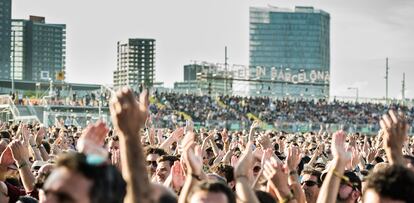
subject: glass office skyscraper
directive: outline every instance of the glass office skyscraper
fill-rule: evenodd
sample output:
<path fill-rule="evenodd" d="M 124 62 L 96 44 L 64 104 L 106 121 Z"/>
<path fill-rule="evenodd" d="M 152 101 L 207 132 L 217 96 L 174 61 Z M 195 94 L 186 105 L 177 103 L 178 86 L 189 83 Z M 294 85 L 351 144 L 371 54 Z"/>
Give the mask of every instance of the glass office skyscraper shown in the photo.
<path fill-rule="evenodd" d="M 330 48 L 330 15 L 326 12 L 309 7 L 295 7 L 294 10 L 271 7 L 262 8 L 256 7 L 250 7 L 250 64 L 251 80 L 255 80 L 250 87 L 250 94 L 256 96 L 291 97 L 324 98 L 329 96 Z"/>
<path fill-rule="evenodd" d="M 12 75 L 14 75 L 14 79 L 30 81 L 46 81 L 51 80 L 56 81 L 58 80 L 57 75 L 60 73 L 65 71 L 66 49 L 66 25 L 62 24 L 53 24 L 45 23 L 45 17 L 31 16 L 29 20 L 17 19 L 12 19 L 11 55 Z"/>
<path fill-rule="evenodd" d="M 10 58 L 11 48 L 10 50 L 11 42 L 11 0 L 0 0 L 0 79 L 10 79 Z"/>

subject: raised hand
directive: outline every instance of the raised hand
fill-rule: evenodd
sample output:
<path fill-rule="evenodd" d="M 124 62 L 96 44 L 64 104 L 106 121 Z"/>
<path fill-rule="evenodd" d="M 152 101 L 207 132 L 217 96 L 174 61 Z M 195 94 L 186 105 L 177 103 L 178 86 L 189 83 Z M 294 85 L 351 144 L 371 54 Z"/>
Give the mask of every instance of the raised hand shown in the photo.
<path fill-rule="evenodd" d="M 151 146 L 155 146 L 156 145 L 155 132 L 156 134 L 155 129 L 156 128 L 153 128 L 151 127 L 149 131 L 148 137 L 149 143 Z"/>
<path fill-rule="evenodd" d="M 264 149 L 272 148 L 272 144 L 269 136 L 267 135 L 259 135 L 257 139 L 258 142 L 262 147 Z"/>
<path fill-rule="evenodd" d="M 238 161 L 237 165 L 235 166 L 234 173 L 236 179 L 239 177 L 247 177 L 250 181 L 253 176 L 253 171 L 251 170 L 253 165 L 253 149 L 252 151 L 253 144 L 250 142 L 249 142 L 246 147 Z"/>
<path fill-rule="evenodd" d="M 185 133 L 189 132 L 193 132 L 194 130 L 194 122 L 190 120 L 187 120 L 186 123 L 185 129 Z"/>
<path fill-rule="evenodd" d="M 11 147 L 7 147 L 2 153 L 0 159 L 0 165 L 7 167 L 8 166 L 14 163 L 14 161 L 11 149 L 9 148 Z"/>
<path fill-rule="evenodd" d="M 21 135 L 22 144 L 27 147 L 29 146 L 30 142 L 30 132 L 26 124 L 22 124 L 21 127 L 21 133 L 22 137 Z"/>
<path fill-rule="evenodd" d="M 346 138 L 345 132 L 341 130 L 334 133 L 333 136 L 331 148 L 332 153 L 335 159 L 339 159 L 338 160 L 343 162 L 346 163 L 351 160 L 351 153 L 347 152 L 347 151 L 345 148 L 345 136 Z"/>
<path fill-rule="evenodd" d="M 41 126 L 43 127 L 40 127 L 39 131 L 36 133 L 35 138 L 36 145 L 39 146 L 41 145 L 44 138 L 46 134 L 46 132 L 45 127 Z"/>
<path fill-rule="evenodd" d="M 86 154 L 96 153 L 101 154 L 102 152 L 100 151 L 107 151 L 103 149 L 104 142 L 108 132 L 109 132 L 109 129 L 104 122 L 100 121 L 96 123 L 88 126 L 82 133 L 77 143 L 77 149 L 81 152 L 85 153 Z"/>
<path fill-rule="evenodd" d="M 351 155 L 350 168 L 348 169 L 352 170 L 355 169 L 355 168 L 358 164 L 359 163 L 361 158 L 360 153 L 358 149 L 354 147 L 352 147 L 350 151 L 351 151 Z"/>
<path fill-rule="evenodd" d="M 249 142 L 253 142 L 254 140 L 254 130 L 260 126 L 260 122 L 257 120 L 255 120 L 252 124 L 250 128 L 248 140 Z"/>
<path fill-rule="evenodd" d="M 228 142 L 229 136 L 228 137 L 228 132 L 226 128 L 224 128 L 221 133 L 222 137 L 222 139 L 223 143 L 224 143 Z"/>
<path fill-rule="evenodd" d="M 175 191 L 179 191 L 184 184 L 185 182 L 185 178 L 183 169 L 181 165 L 180 161 L 175 161 L 172 167 L 171 166 L 172 184 Z"/>
<path fill-rule="evenodd" d="M 28 149 L 27 147 L 23 145 L 23 143 L 17 140 L 15 140 L 11 142 L 8 147 L 12 150 L 11 151 L 14 161 L 19 165 L 20 165 L 24 162 L 27 162 L 29 159 L 29 154 Z"/>
<path fill-rule="evenodd" d="M 374 148 L 370 148 L 369 150 L 368 148 L 368 152 L 366 158 L 367 163 L 373 163 L 371 162 L 375 159 L 376 153 L 377 155 L 378 150 Z"/>
<path fill-rule="evenodd" d="M 357 140 L 356 135 L 349 134 L 348 136 L 349 140 L 349 146 L 356 147 L 356 138 Z"/>
<path fill-rule="evenodd" d="M 149 114 L 148 109 L 149 104 L 148 95 L 148 91 L 144 90 L 139 97 L 139 102 L 136 101 L 132 91 L 128 88 L 123 88 L 122 91 L 118 91 L 116 95 L 111 100 L 110 108 L 111 112 L 112 120 L 115 127 L 123 136 L 136 136 L 141 128 L 144 126 Z"/>
<path fill-rule="evenodd" d="M 291 171 L 296 171 L 297 168 L 301 160 L 301 156 L 299 148 L 295 146 L 292 146 L 288 148 L 287 159 L 287 166 L 290 172 Z"/>
<path fill-rule="evenodd" d="M 203 165 L 201 152 L 199 146 L 195 144 L 194 139 L 194 133 L 188 133 L 184 138 L 182 142 L 184 149 L 183 157 L 186 165 L 188 174 L 193 174 L 199 176 L 201 175 L 202 171 L 202 167 Z"/>
<path fill-rule="evenodd" d="M 178 128 L 171 134 L 171 135 L 173 139 L 177 142 L 183 137 L 184 133 L 184 128 L 182 127 Z"/>
<path fill-rule="evenodd" d="M 283 163 L 279 162 L 274 158 L 272 157 L 270 160 L 265 163 L 264 167 L 263 174 L 268 181 L 270 185 L 270 186 L 275 192 L 280 202 L 288 196 L 291 195 L 290 189 L 288 185 L 288 176 L 285 172 L 284 168 L 283 167 Z"/>
<path fill-rule="evenodd" d="M 400 112 L 398 115 L 393 110 L 389 110 L 388 114 L 384 114 L 380 122 L 381 127 L 384 132 L 383 137 L 383 146 L 386 152 L 391 164 L 403 164 L 404 162 L 402 155 L 402 149 L 404 142 L 407 138 L 407 122 L 404 114 Z"/>
<path fill-rule="evenodd" d="M 265 161 L 270 161 L 271 157 L 273 156 L 273 152 L 272 149 L 267 149 L 265 150 L 264 150 L 261 160 L 261 167 L 263 168 L 265 163 L 267 162 Z"/>

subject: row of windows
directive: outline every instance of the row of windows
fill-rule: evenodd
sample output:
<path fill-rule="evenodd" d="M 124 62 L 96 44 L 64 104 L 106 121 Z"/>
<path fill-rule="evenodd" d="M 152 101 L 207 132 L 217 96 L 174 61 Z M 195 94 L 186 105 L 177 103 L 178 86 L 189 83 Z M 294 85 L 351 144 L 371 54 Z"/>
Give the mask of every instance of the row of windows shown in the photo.
<path fill-rule="evenodd" d="M 252 58 L 288 58 L 286 59 L 293 58 L 301 58 L 314 59 L 318 59 L 322 60 L 322 55 L 318 53 L 313 53 L 305 52 L 299 53 L 301 52 L 275 52 L 271 53 L 259 53 L 261 54 L 255 53 L 251 53 L 250 56 Z"/>
<path fill-rule="evenodd" d="M 326 67 L 322 65 L 326 65 L 323 63 L 327 63 L 327 60 L 326 62 L 318 59 L 313 59 L 305 58 L 307 59 L 301 58 L 282 58 L 278 59 L 272 58 L 254 57 L 250 57 L 250 64 L 254 66 L 255 65 L 275 66 L 277 67 L 283 65 L 289 64 L 289 66 L 300 68 L 305 65 L 307 66 L 305 67 L 320 67 L 318 66 Z"/>

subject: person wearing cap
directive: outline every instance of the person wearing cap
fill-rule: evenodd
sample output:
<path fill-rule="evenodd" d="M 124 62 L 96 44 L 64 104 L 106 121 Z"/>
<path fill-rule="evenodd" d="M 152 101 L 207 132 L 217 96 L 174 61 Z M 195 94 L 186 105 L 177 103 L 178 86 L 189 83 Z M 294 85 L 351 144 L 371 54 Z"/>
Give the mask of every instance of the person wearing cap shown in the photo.
<path fill-rule="evenodd" d="M 360 179 L 355 173 L 350 171 L 346 171 L 341 179 L 340 187 L 338 192 L 337 201 L 337 202 L 356 203 L 361 195 L 361 188 L 362 188 Z"/>
<path fill-rule="evenodd" d="M 345 167 L 348 162 L 351 161 L 351 155 L 347 151 L 345 146 L 346 134 L 342 131 L 338 131 L 333 134 L 332 145 L 331 145 L 333 157 L 334 157 L 330 164 L 328 171 L 323 177 L 323 183 L 316 203 L 336 202 L 343 203 L 356 203 L 361 195 L 361 182 L 358 176 L 356 176 L 353 172 L 345 171 Z"/>

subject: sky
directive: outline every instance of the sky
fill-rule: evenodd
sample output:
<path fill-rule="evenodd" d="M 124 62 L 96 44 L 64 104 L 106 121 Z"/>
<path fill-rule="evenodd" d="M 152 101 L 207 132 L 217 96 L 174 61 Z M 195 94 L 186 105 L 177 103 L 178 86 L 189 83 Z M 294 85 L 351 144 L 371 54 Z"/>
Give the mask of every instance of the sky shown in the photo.
<path fill-rule="evenodd" d="M 401 98 L 402 74 L 406 73 L 406 97 L 414 98 L 414 60 L 414 0 L 308 0 L 304 1 L 294 0 L 115 0 L 13 0 L 12 16 L 16 19 L 28 19 L 28 15 L 37 15 L 46 17 L 46 23 L 61 23 L 67 26 L 67 44 L 66 77 L 68 82 L 111 84 L 113 72 L 116 68 L 116 47 L 117 41 L 133 38 L 156 38 L 156 81 L 164 82 L 166 86 L 172 87 L 174 82 L 183 80 L 183 65 L 196 61 L 224 62 L 224 46 L 228 47 L 228 63 L 233 64 L 249 65 L 249 6 L 271 6 L 292 9 L 296 6 L 312 6 L 330 13 L 331 21 L 331 96 L 354 96 L 356 91 L 348 90 L 348 87 L 358 87 L 360 97 L 380 98 L 385 96 L 385 58 L 389 56 L 389 97 Z"/>

